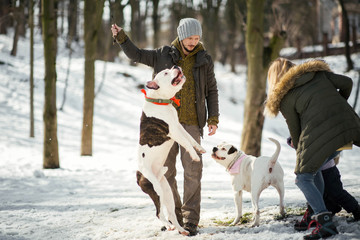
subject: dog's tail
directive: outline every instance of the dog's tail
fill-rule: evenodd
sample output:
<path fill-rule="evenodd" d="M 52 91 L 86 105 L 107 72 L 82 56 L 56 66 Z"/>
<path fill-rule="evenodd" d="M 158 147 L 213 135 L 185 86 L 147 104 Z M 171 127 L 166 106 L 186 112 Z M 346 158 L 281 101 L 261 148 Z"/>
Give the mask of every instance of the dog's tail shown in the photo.
<path fill-rule="evenodd" d="M 275 152 L 272 156 L 269 162 L 269 173 L 271 173 L 273 168 L 274 168 L 275 165 L 280 153 L 281 148 L 280 144 L 276 139 L 270 138 L 269 139 L 269 140 L 275 143 L 277 147 L 276 151 Z"/>

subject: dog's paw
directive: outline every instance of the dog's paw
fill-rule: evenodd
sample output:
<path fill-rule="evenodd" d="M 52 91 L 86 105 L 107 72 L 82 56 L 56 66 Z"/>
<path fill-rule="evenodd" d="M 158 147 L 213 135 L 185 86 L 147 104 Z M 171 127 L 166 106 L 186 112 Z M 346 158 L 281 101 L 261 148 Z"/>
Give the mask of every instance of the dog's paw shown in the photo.
<path fill-rule="evenodd" d="M 251 226 L 252 227 L 258 227 L 259 225 L 259 223 L 258 222 L 254 222 Z"/>
<path fill-rule="evenodd" d="M 196 150 L 202 154 L 206 153 L 206 150 L 200 145 L 196 146 L 195 145 Z"/>
<path fill-rule="evenodd" d="M 241 217 L 235 219 L 234 220 L 231 224 L 230 222 L 230 226 L 234 226 L 239 223 L 239 222 L 241 218 Z"/>
<path fill-rule="evenodd" d="M 187 236 L 189 235 L 189 232 L 185 230 L 180 232 L 180 231 L 178 232 L 182 235 Z"/>

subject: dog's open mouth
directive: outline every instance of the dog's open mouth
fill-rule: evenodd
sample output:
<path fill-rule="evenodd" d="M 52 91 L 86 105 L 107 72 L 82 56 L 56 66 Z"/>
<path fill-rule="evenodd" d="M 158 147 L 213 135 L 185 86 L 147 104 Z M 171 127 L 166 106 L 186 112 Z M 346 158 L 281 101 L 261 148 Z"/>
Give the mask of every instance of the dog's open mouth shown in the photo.
<path fill-rule="evenodd" d="M 181 83 L 181 82 L 185 77 L 180 69 L 176 69 L 178 70 L 177 76 L 174 78 L 173 79 L 171 83 L 173 86 L 176 86 Z"/>
<path fill-rule="evenodd" d="M 210 156 L 213 156 L 211 157 L 217 160 L 225 160 L 225 157 L 219 157 L 215 154 L 217 153 L 214 153 Z"/>

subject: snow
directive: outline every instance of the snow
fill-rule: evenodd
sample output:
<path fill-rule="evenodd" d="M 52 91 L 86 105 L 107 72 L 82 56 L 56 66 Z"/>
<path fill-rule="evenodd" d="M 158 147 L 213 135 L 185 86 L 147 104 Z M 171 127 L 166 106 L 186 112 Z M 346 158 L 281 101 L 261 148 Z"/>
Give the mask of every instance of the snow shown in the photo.
<path fill-rule="evenodd" d="M 69 239 L 73 240 L 108 239 L 187 239 L 176 231 L 160 231 L 161 223 L 155 216 L 155 209 L 151 200 L 136 184 L 135 172 L 137 168 L 136 154 L 139 132 L 139 119 L 144 98 L 138 87 L 151 78 L 151 69 L 143 65 L 131 66 L 123 55 L 117 63 L 96 62 L 96 90 L 101 85 L 104 68 L 106 78 L 95 100 L 93 139 L 93 157 L 80 157 L 83 92 L 83 65 L 82 48 L 76 45 L 72 60 L 64 110 L 57 113 L 60 169 L 46 170 L 42 168 L 43 136 L 42 116 L 44 96 L 44 62 L 41 38 L 37 35 L 35 50 L 34 100 L 35 112 L 35 138 L 29 138 L 29 42 L 27 38 L 19 40 L 18 57 L 9 56 L 13 40 L 10 36 L 0 35 L 0 60 L 5 63 L 0 65 L 0 232 L 0 239 L 6 240 Z M 282 146 L 279 161 L 285 172 L 285 202 L 288 218 L 277 220 L 279 198 L 274 188 L 267 188 L 260 197 L 261 223 L 259 227 L 251 228 L 249 223 L 228 226 L 225 222 L 229 222 L 236 216 L 229 174 L 210 157 L 211 148 L 224 140 L 239 146 L 242 127 L 244 100 L 246 96 L 246 68 L 238 65 L 236 74 L 230 72 L 230 67 L 216 64 L 215 68 L 220 97 L 220 122 L 217 134 L 209 137 L 206 133 L 201 144 L 208 151 L 203 156 L 204 167 L 203 171 L 200 233 L 191 239 L 301 239 L 305 232 L 295 232 L 292 227 L 295 220 L 300 219 L 299 212 L 304 209 L 305 199 L 294 183 L 295 152 L 285 142 L 289 134 L 284 119 L 280 116 L 265 121 L 262 143 L 262 155 L 271 155 L 276 146 L 266 139 L 272 137 L 278 139 Z M 345 189 L 360 200 L 359 178 L 360 168 L 359 160 L 360 148 L 343 151 L 339 166 Z M 60 38 L 57 62 L 57 103 L 59 108 L 62 101 L 68 62 L 68 50 L 64 48 L 64 43 Z M 347 223 L 345 217 L 351 215 L 342 210 L 334 219 L 340 234 L 330 239 L 360 239 L 360 223 Z M 324 58 L 336 73 L 343 73 L 346 68 L 344 55 Z M 252 213 L 250 193 L 243 193 L 243 213 Z M 183 168 L 178 160 L 178 185 L 181 194 L 183 186 Z M 360 74 L 356 71 L 345 73 L 357 82 Z M 352 57 L 357 68 L 360 68 L 360 55 L 355 53 Z M 353 94 L 348 101 L 353 104 Z"/>

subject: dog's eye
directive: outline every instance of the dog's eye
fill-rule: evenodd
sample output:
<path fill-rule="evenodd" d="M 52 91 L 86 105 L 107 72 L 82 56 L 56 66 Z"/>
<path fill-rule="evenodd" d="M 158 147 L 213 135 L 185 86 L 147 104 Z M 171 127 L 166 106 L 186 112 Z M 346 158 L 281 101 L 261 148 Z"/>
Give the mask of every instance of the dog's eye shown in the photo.
<path fill-rule="evenodd" d="M 167 75 L 169 73 L 165 72 L 164 75 Z"/>
<path fill-rule="evenodd" d="M 227 150 L 223 147 L 222 149 L 221 147 L 221 150 L 225 151 Z"/>

